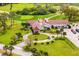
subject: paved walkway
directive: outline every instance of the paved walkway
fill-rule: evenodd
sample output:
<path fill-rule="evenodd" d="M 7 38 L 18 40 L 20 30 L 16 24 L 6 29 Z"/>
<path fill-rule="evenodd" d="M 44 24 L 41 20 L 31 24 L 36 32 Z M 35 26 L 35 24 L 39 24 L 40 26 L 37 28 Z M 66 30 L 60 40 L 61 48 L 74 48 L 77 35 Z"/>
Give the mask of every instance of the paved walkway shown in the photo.
<path fill-rule="evenodd" d="M 51 16 L 46 19 L 50 19 L 59 15 L 60 15 L 57 11 L 56 15 Z"/>
<path fill-rule="evenodd" d="M 22 56 L 31 56 L 33 54 L 30 52 L 25 52 L 22 47 L 26 45 L 26 44 L 23 40 L 23 42 L 14 46 L 15 50 L 14 48 L 13 53 L 15 53 Z M 0 49 L 3 49 L 4 44 L 0 44 Z M 30 34 L 26 35 L 27 38 L 28 35 Z"/>
<path fill-rule="evenodd" d="M 33 54 L 30 52 L 25 52 L 22 48 L 18 46 L 14 46 L 15 50 L 14 48 L 13 53 L 15 53 L 22 56 L 31 56 Z M 0 44 L 0 49 L 4 50 L 3 49 L 4 44 Z"/>
<path fill-rule="evenodd" d="M 40 32 L 40 34 L 44 34 L 50 37 L 48 38 L 50 39 L 41 40 L 37 41 L 33 41 L 34 43 L 37 42 L 37 43 L 46 42 L 52 41 L 55 37 L 57 37 L 57 35 L 48 33 L 44 33 Z M 23 36 L 24 41 L 25 40 L 29 38 L 27 37 L 33 33 L 30 33 Z M 54 37 L 54 38 L 52 37 L 53 35 Z M 59 34 L 59 36 L 60 36 L 60 35 Z"/>

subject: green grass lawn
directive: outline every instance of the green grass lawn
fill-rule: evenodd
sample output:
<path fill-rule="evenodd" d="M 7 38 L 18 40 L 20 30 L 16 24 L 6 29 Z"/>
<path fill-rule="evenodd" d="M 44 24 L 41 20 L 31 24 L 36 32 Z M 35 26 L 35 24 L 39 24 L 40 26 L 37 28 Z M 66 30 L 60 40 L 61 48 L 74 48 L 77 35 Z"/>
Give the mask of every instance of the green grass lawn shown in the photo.
<path fill-rule="evenodd" d="M 22 28 L 20 24 L 16 22 L 15 23 L 13 27 L 13 28 L 6 30 L 8 31 L 4 33 L 6 34 L 1 34 L 0 37 L 0 43 L 4 44 L 8 44 L 11 40 L 11 38 L 14 34 L 15 36 L 15 33 L 21 32 L 23 36 L 24 35 L 28 33 L 29 31 L 30 33 L 30 30 L 28 31 L 29 30 L 25 31 L 20 30 L 20 28 Z"/>
<path fill-rule="evenodd" d="M 44 32 L 48 33 L 55 34 L 57 29 L 53 28 L 49 29 L 51 30 L 47 30 Z"/>
<path fill-rule="evenodd" d="M 49 19 L 53 20 L 51 19 L 56 20 L 62 19 L 66 19 L 68 18 L 64 15 L 60 15 L 56 16 Z"/>
<path fill-rule="evenodd" d="M 65 41 L 65 40 L 55 40 L 54 43 L 51 43 L 51 42 L 48 44 L 44 43 L 43 45 L 39 43 L 36 45 L 32 45 L 31 48 L 36 48 L 39 52 L 41 50 L 45 52 L 48 52 L 48 55 L 51 56 L 79 56 L 79 49 L 77 48 L 72 48 L 71 45 L 67 44 L 70 43 Z"/>
<path fill-rule="evenodd" d="M 16 3 L 12 4 L 13 6 L 12 11 L 23 10 L 21 9 L 27 8 L 31 8 L 35 6 L 35 4 L 33 3 Z M 10 4 L 8 4 L 4 6 L 0 6 L 0 10 L 5 11 L 10 11 Z M 54 6 L 56 5 L 52 6 L 57 9 L 59 9 L 59 6 Z M 45 7 L 45 6 L 44 2 L 42 5 L 41 3 L 39 4 L 43 7 Z M 54 4 L 49 4 L 51 6 Z"/>
<path fill-rule="evenodd" d="M 29 4 L 25 3 L 18 4 L 20 3 L 16 4 L 12 4 L 13 6 L 12 11 L 14 11 L 21 10 L 25 8 L 30 8 L 34 6 L 35 5 L 31 4 L 27 3 Z M 10 11 L 10 4 L 5 5 L 7 6 L 0 6 L 0 10 L 5 11 Z M 29 7 L 29 6 L 30 6 L 31 7 Z"/>
<path fill-rule="evenodd" d="M 30 35 L 29 34 L 28 39 L 33 40 L 38 39 L 39 40 L 43 40 L 48 39 L 48 36 L 44 34 L 42 34 L 32 35 L 34 34 Z"/>
<path fill-rule="evenodd" d="M 15 20 L 24 21 L 33 20 L 37 20 L 41 18 L 44 19 L 42 18 L 47 18 L 53 16 L 55 14 L 48 14 L 46 15 L 18 15 L 14 18 Z"/>

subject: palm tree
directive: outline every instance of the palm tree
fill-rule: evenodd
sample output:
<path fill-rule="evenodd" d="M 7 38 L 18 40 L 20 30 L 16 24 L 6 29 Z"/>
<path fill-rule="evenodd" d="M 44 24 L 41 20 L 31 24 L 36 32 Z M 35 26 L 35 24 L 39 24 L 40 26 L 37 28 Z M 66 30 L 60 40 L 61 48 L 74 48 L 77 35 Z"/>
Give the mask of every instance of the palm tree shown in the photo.
<path fill-rule="evenodd" d="M 60 35 L 60 31 L 58 30 L 56 30 L 57 38 L 58 36 L 59 33 Z"/>
<path fill-rule="evenodd" d="M 11 2 L 10 5 L 10 11 L 12 11 L 13 6 Z"/>
<path fill-rule="evenodd" d="M 47 2 L 45 5 L 45 8 L 48 8 L 49 6 Z"/>
<path fill-rule="evenodd" d="M 6 13 L 0 13 L 0 21 L 2 25 L 4 31 L 5 29 L 6 31 L 7 26 L 6 21 L 8 17 L 8 14 Z"/>
<path fill-rule="evenodd" d="M 12 51 L 14 48 L 11 44 L 8 49 L 10 50 L 10 54 L 8 55 L 12 55 Z"/>
<path fill-rule="evenodd" d="M 60 30 L 61 36 L 62 37 L 64 29 L 63 26 Z"/>
<path fill-rule="evenodd" d="M 68 33 L 64 32 L 63 33 L 64 38 L 65 36 L 65 35 Z"/>
<path fill-rule="evenodd" d="M 7 54 L 8 45 L 6 45 L 2 48 L 6 51 L 5 52 L 4 54 Z"/>
<path fill-rule="evenodd" d="M 10 26 L 12 27 L 14 23 L 14 18 L 16 14 L 15 12 L 9 12 L 9 17 L 11 20 L 11 25 Z"/>

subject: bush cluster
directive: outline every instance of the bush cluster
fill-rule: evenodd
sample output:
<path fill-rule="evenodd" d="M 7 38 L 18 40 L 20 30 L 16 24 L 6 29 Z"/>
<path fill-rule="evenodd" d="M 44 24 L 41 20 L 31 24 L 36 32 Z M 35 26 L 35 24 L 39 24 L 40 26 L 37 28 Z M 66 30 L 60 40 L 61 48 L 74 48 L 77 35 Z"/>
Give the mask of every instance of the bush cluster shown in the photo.
<path fill-rule="evenodd" d="M 18 14 L 23 15 L 45 15 L 49 13 L 55 13 L 57 10 L 53 8 L 49 7 L 51 8 L 47 7 L 49 8 L 40 7 L 38 8 L 32 7 L 34 8 L 24 8 L 23 10 L 15 12 Z"/>

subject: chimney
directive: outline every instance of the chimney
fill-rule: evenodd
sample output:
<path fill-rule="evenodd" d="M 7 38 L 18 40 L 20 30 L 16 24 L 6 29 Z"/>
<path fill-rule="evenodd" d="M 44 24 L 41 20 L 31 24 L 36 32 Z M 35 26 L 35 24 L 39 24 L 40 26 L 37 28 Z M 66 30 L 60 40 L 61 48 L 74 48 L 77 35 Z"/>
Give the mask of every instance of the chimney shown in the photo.
<path fill-rule="evenodd" d="M 45 22 L 48 22 L 48 18 L 45 18 Z"/>

